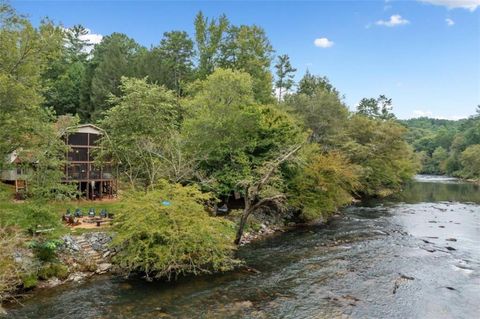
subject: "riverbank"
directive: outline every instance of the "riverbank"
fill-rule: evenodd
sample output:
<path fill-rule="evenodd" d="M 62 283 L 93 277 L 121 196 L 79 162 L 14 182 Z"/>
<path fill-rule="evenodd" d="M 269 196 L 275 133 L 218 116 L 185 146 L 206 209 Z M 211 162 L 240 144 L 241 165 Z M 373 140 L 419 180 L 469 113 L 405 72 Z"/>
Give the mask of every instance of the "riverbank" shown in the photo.
<path fill-rule="evenodd" d="M 64 235 L 57 241 L 55 256 L 47 261 L 39 262 L 33 249 L 23 248 L 15 250 L 14 255 L 14 260 L 15 264 L 18 269 L 38 269 L 36 275 L 23 277 L 23 287 L 19 287 L 17 293 L 10 301 L 15 303 L 20 298 L 40 292 L 41 290 L 53 288 L 68 283 L 81 283 L 95 275 L 100 275 L 115 272 L 116 269 L 111 261 L 112 257 L 117 253 L 109 245 L 112 239 L 110 233 L 99 231 L 94 232 L 89 232 L 79 235 Z"/>
<path fill-rule="evenodd" d="M 80 284 L 67 285 L 39 293 L 25 300 L 23 306 L 13 306 L 8 309 L 10 318 L 48 318 L 52 319 L 113 317 L 150 319 L 157 318 L 260 318 L 264 319 L 283 318 L 400 318 L 473 318 L 478 311 L 480 257 L 478 253 L 478 233 L 476 229 L 480 221 L 480 194 L 478 186 L 467 183 L 438 180 L 434 182 L 413 182 L 398 196 L 350 206 L 324 224 L 317 226 L 296 227 L 288 231 L 275 233 L 267 238 L 239 247 L 238 255 L 251 269 L 240 268 L 230 272 L 201 276 L 183 277 L 171 282 L 161 281 L 147 282 L 140 278 L 107 277 L 97 276 Z"/>

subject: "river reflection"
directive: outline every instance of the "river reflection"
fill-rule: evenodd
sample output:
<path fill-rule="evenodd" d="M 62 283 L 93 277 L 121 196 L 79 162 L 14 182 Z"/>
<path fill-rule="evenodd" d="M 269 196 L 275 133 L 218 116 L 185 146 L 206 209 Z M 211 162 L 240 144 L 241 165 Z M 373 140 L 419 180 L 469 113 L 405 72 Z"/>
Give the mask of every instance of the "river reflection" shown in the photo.
<path fill-rule="evenodd" d="M 335 218 L 323 227 L 308 227 L 277 235 L 267 240 L 242 247 L 239 252 L 240 256 L 260 273 L 240 271 L 220 275 L 184 278 L 174 283 L 147 283 L 140 280 L 99 279 L 75 286 L 67 286 L 51 291 L 45 291 L 25 301 L 25 306 L 10 309 L 11 318 L 433 318 L 476 318 L 480 312 L 480 250 L 480 190 L 475 185 L 429 177 L 420 177 L 418 181 L 412 183 L 400 194 L 382 201 L 374 201 L 345 209 L 343 216 Z"/>

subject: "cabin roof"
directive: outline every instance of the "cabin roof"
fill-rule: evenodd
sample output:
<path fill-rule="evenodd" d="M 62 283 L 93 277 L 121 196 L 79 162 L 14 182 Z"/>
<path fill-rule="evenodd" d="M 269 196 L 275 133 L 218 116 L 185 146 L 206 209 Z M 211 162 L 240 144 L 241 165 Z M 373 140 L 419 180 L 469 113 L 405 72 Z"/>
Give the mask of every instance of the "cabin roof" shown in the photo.
<path fill-rule="evenodd" d="M 83 124 L 72 127 L 69 127 L 68 130 L 69 132 L 80 133 L 85 133 L 96 134 L 100 135 L 104 134 L 104 130 L 95 125 L 91 124 Z"/>

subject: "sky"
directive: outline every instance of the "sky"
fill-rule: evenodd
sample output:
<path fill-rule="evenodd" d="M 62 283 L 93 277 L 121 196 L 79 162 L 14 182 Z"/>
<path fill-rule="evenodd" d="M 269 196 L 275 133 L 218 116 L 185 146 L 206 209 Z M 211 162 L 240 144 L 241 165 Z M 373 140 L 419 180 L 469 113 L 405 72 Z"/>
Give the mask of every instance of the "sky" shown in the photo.
<path fill-rule="evenodd" d="M 208 17 L 217 17 L 224 12 L 232 24 L 255 24 L 264 28 L 277 55 L 289 54 L 293 67 L 297 68 L 296 81 L 300 79 L 307 69 L 314 74 L 328 77 L 332 83 L 345 97 L 346 104 L 353 110 L 363 97 L 376 97 L 381 94 L 393 99 L 393 112 L 401 119 L 423 116 L 452 119 L 464 118 L 474 114 L 476 106 L 480 104 L 480 0 L 417 0 L 319 1 L 98 1 L 10 1 L 17 11 L 28 16 L 36 26 L 42 18 L 47 17 L 66 27 L 81 24 L 91 30 L 90 39 L 97 42 L 104 36 L 116 32 L 122 32 L 133 38 L 139 43 L 148 47 L 158 44 L 164 31 L 185 30 L 193 37 L 193 20 L 199 9 Z"/>

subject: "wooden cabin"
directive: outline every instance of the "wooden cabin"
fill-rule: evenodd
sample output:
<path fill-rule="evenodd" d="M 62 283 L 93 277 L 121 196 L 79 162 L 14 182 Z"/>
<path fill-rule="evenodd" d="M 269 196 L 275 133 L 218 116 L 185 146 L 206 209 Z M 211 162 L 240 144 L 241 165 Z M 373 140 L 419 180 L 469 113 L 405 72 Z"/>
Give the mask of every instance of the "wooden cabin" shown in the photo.
<path fill-rule="evenodd" d="M 106 198 L 111 198 L 116 196 L 117 183 L 113 175 L 112 166 L 109 162 L 100 166 L 95 163 L 94 158 L 95 150 L 99 148 L 98 142 L 104 132 L 101 128 L 91 124 L 83 124 L 69 130 L 63 137 L 69 149 L 66 155 L 66 161 L 64 182 L 77 184 L 78 189 L 85 198 L 92 200 Z"/>
<path fill-rule="evenodd" d="M 21 159 L 18 151 L 14 151 L 7 156 L 6 163 L 8 168 L 1 171 L 1 180 L 7 184 L 14 185 L 15 189 L 16 198 L 21 200 L 27 189 L 27 176 L 26 167 L 21 163 L 26 161 Z"/>
<path fill-rule="evenodd" d="M 61 136 L 61 137 L 69 147 L 66 153 L 66 164 L 64 170 L 64 176 L 61 182 L 75 184 L 81 195 L 81 197 L 92 200 L 106 198 L 116 197 L 117 183 L 113 175 L 112 164 L 108 163 L 101 165 L 97 165 L 94 160 L 95 150 L 99 148 L 98 142 L 104 132 L 101 128 L 91 124 L 86 124 L 67 129 L 67 133 Z M 14 151 L 7 158 L 7 168 L 1 172 L 1 180 L 6 183 L 15 185 L 16 197 L 21 199 L 27 190 L 26 166 L 29 169 L 35 169 L 35 164 L 32 159 L 24 158 L 22 160 L 18 154 L 23 152 Z M 29 155 L 21 155 L 24 157 Z"/>

